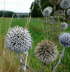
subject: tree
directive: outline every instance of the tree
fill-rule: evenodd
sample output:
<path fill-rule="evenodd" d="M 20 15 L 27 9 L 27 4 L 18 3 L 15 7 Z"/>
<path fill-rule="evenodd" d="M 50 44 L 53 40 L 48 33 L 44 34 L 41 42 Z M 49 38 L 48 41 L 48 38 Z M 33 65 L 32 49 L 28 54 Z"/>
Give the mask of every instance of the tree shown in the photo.
<path fill-rule="evenodd" d="M 37 3 L 35 2 L 33 2 L 31 6 L 31 16 L 34 17 L 42 17 L 42 14 L 40 9 Z"/>
<path fill-rule="evenodd" d="M 0 11 L 0 17 L 12 17 L 12 16 L 14 13 L 15 12 L 9 11 Z"/>

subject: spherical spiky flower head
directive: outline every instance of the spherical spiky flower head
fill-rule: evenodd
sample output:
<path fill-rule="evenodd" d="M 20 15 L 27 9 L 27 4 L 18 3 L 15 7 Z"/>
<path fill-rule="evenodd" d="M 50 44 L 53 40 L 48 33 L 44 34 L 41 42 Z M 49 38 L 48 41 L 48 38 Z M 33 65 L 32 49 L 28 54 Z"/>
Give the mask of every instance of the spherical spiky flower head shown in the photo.
<path fill-rule="evenodd" d="M 51 15 L 49 14 L 51 14 L 53 9 L 51 8 L 53 7 L 46 7 L 43 11 L 43 16 L 46 17 Z"/>
<path fill-rule="evenodd" d="M 32 41 L 31 36 L 28 30 L 24 28 L 17 26 L 16 27 L 9 29 L 9 30 L 6 36 L 5 41 L 5 47 L 10 49 L 18 53 L 20 53 L 25 52 L 29 50 L 29 47 L 30 49 L 32 45 Z"/>
<path fill-rule="evenodd" d="M 47 40 L 44 41 L 41 41 L 37 46 L 35 50 L 36 55 L 38 59 L 40 59 L 43 63 L 48 64 L 54 61 L 55 60 L 56 60 L 58 53 L 57 48 L 56 50 L 57 46 L 54 46 L 56 45 L 52 42 Z"/>
<path fill-rule="evenodd" d="M 63 10 L 58 10 L 54 12 L 55 15 L 60 16 L 64 16 L 65 15 Z"/>
<path fill-rule="evenodd" d="M 62 30 L 66 30 L 68 28 L 68 24 L 66 22 L 62 22 L 61 24 L 61 28 Z"/>
<path fill-rule="evenodd" d="M 62 9 L 66 9 L 70 7 L 70 4 L 68 0 L 62 0 L 60 4 L 60 6 Z"/>
<path fill-rule="evenodd" d="M 50 4 L 53 5 L 58 5 L 59 4 L 61 0 L 49 0 Z"/>
<path fill-rule="evenodd" d="M 62 45 L 66 47 L 70 47 L 70 33 L 63 33 L 59 35 L 59 41 L 61 44 Z"/>
<path fill-rule="evenodd" d="M 67 15 L 70 16 L 70 9 L 67 10 Z"/>

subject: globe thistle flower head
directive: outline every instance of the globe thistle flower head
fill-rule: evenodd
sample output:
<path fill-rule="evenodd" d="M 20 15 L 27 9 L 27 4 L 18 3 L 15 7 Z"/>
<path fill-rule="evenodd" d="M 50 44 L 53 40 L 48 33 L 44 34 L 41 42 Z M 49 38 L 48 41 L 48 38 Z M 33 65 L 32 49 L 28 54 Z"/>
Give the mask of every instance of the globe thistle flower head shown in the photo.
<path fill-rule="evenodd" d="M 60 4 L 60 6 L 62 9 L 66 9 L 70 7 L 70 4 L 68 0 L 62 0 Z"/>
<path fill-rule="evenodd" d="M 70 33 L 63 33 L 59 35 L 59 40 L 60 44 L 66 47 L 70 47 Z"/>
<path fill-rule="evenodd" d="M 49 14 L 51 14 L 53 10 L 52 7 L 46 7 L 43 11 L 43 16 L 46 17 L 51 15 Z"/>
<path fill-rule="evenodd" d="M 57 21 L 56 17 L 52 16 L 51 15 L 47 21 L 48 24 L 56 24 L 57 22 Z"/>
<path fill-rule="evenodd" d="M 70 9 L 67 10 L 67 15 L 70 16 Z"/>
<path fill-rule="evenodd" d="M 18 53 L 22 53 L 28 51 L 29 49 L 29 47 L 30 49 L 32 45 L 32 41 L 31 36 L 28 30 L 24 28 L 17 26 L 15 27 L 10 29 L 7 34 L 5 40 L 5 44 L 6 48 L 10 48 L 9 49 L 14 51 Z"/>
<path fill-rule="evenodd" d="M 61 28 L 62 30 L 66 30 L 68 28 L 68 24 L 66 22 L 62 22 L 61 24 Z"/>
<path fill-rule="evenodd" d="M 58 53 L 57 48 L 56 50 L 57 46 L 54 46 L 56 45 L 52 42 L 47 40 L 43 41 L 41 41 L 37 46 L 35 52 L 38 59 L 40 59 L 43 63 L 48 64 L 54 61 L 55 60 L 56 60 Z"/>

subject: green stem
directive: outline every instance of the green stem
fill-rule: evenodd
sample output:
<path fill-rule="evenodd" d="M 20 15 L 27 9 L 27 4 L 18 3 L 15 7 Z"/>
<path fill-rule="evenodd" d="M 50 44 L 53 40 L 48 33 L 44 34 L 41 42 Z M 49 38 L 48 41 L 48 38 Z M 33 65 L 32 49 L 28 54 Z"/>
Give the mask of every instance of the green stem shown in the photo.
<path fill-rule="evenodd" d="M 51 72 L 56 72 L 56 69 L 61 62 L 61 61 L 64 56 L 65 51 L 65 47 L 64 47 L 61 54 L 60 53 L 60 57 L 57 63 L 53 69 L 53 71 Z"/>
<path fill-rule="evenodd" d="M 54 4 L 54 13 L 55 13 L 56 7 Z M 53 15 L 55 16 L 55 14 Z"/>

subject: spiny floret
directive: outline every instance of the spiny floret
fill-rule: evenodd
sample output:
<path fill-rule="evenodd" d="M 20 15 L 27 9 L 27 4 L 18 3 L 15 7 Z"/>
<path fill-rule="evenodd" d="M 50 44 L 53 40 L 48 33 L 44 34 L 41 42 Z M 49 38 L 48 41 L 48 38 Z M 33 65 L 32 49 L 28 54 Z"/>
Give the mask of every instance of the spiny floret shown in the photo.
<path fill-rule="evenodd" d="M 31 36 L 28 30 L 27 29 L 22 27 L 16 26 L 16 27 L 9 29 L 9 30 L 6 36 L 5 41 L 5 47 L 10 49 L 18 53 L 20 53 L 28 51 L 30 47 L 31 49 L 32 45 L 32 41 Z"/>
<path fill-rule="evenodd" d="M 59 35 L 59 40 L 60 44 L 66 47 L 70 47 L 70 33 L 63 33 Z"/>
<path fill-rule="evenodd" d="M 54 61 L 55 60 L 56 60 L 58 53 L 58 52 L 56 48 L 58 47 L 56 46 L 54 46 L 56 45 L 52 42 L 48 40 L 43 40 L 45 41 L 41 41 L 40 44 L 39 42 L 35 50 L 35 53 L 38 59 L 40 59 L 43 63 L 48 64 Z"/>

